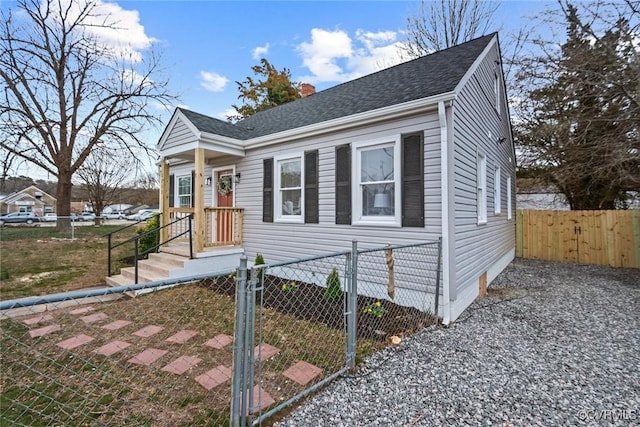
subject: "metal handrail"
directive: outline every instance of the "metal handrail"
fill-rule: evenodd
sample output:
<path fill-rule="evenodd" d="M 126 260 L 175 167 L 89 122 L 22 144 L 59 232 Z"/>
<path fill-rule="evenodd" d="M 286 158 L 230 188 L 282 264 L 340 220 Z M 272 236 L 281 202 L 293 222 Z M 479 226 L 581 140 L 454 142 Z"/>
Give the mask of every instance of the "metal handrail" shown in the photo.
<path fill-rule="evenodd" d="M 107 237 L 108 241 L 108 277 L 112 276 L 111 266 L 112 254 L 112 250 L 127 243 L 134 242 L 134 261 L 135 283 L 138 284 L 138 258 L 145 255 L 153 252 L 157 252 L 160 247 L 184 235 L 188 235 L 189 241 L 189 253 L 190 259 L 193 259 L 192 227 L 191 222 L 193 214 L 188 215 L 177 219 L 169 223 L 136 235 L 122 242 L 112 245 L 112 237 L 114 234 L 139 224 L 144 221 L 139 221 L 133 224 L 124 227 L 107 234 L 102 237 Z M 187 220 L 187 230 L 175 235 L 166 241 L 160 241 L 158 236 L 158 243 L 152 247 L 140 253 L 139 250 L 139 240 L 144 237 L 153 233 L 160 237 L 160 230 L 173 225 L 183 220 Z M 162 214 L 158 214 L 153 217 L 159 217 Z"/>

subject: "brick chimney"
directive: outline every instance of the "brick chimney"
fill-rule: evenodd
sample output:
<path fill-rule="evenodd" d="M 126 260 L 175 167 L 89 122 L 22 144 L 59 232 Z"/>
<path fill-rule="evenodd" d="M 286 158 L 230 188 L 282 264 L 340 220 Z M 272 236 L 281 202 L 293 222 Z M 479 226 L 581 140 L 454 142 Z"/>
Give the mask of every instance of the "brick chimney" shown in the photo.
<path fill-rule="evenodd" d="M 312 95 L 316 93 L 315 87 L 313 85 L 306 83 L 302 83 L 301 86 L 301 97 L 303 98 Z"/>

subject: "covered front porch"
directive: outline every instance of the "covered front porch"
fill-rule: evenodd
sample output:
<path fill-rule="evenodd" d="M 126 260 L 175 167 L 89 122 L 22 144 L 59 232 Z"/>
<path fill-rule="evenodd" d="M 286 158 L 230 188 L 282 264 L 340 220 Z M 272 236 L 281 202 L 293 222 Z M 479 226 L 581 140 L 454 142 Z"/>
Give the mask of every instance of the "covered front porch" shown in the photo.
<path fill-rule="evenodd" d="M 243 221 L 244 209 L 235 205 L 235 190 L 240 175 L 236 170 L 233 157 L 226 156 L 229 162 L 221 166 L 215 166 L 217 157 L 228 154 L 202 148 L 196 148 L 170 156 L 164 156 L 161 161 L 160 218 L 161 233 L 160 240 L 171 245 L 185 246 L 190 241 L 192 257 L 196 257 L 217 248 L 241 248 L 243 241 Z M 181 175 L 174 170 L 180 170 L 176 165 L 189 172 Z"/>
<path fill-rule="evenodd" d="M 161 183 L 160 198 L 161 241 L 173 244 L 190 241 L 192 257 L 226 249 L 241 249 L 243 242 L 243 221 L 244 209 L 236 205 L 236 187 L 240 180 L 240 172 L 236 167 L 245 157 L 243 139 L 244 131 L 226 122 L 183 109 L 177 107 L 159 142 Z"/>

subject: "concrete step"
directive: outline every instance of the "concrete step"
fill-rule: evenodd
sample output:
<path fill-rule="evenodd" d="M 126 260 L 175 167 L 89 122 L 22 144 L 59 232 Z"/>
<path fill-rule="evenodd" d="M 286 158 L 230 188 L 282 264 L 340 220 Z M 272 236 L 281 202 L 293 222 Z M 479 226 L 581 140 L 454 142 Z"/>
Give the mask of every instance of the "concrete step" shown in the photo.
<path fill-rule="evenodd" d="M 171 266 L 166 263 L 152 260 L 141 260 L 138 264 L 139 268 L 139 272 L 141 271 L 148 272 L 164 276 L 165 277 L 169 277 L 170 271 L 177 268 Z"/>
<path fill-rule="evenodd" d="M 167 276 L 144 270 L 139 268 L 138 271 L 138 283 L 148 282 L 161 280 L 167 278 Z M 135 267 L 129 267 L 121 269 L 121 275 L 129 280 L 131 285 L 135 280 Z"/>
<path fill-rule="evenodd" d="M 129 279 L 121 275 L 113 275 L 115 276 L 106 277 L 105 280 L 107 285 L 113 287 L 131 285 L 132 281 Z"/>
<path fill-rule="evenodd" d="M 165 265 L 169 267 L 183 268 L 185 261 L 189 258 L 179 255 L 172 254 L 170 253 L 161 252 L 157 253 L 150 253 L 147 260 Z"/>

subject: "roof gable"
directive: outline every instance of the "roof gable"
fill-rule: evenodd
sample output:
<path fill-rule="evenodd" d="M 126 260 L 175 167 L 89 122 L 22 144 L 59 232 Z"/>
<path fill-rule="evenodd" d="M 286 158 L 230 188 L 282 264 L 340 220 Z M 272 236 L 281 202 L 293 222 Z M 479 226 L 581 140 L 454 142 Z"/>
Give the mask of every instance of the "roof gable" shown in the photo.
<path fill-rule="evenodd" d="M 3 203 L 10 203 L 17 200 L 21 200 L 25 196 L 34 200 L 37 200 L 35 196 L 31 195 L 29 191 L 33 191 L 34 193 L 38 192 L 47 197 L 51 198 L 53 200 L 57 199 L 34 185 L 27 186 L 28 187 L 5 196 L 2 200 Z"/>

